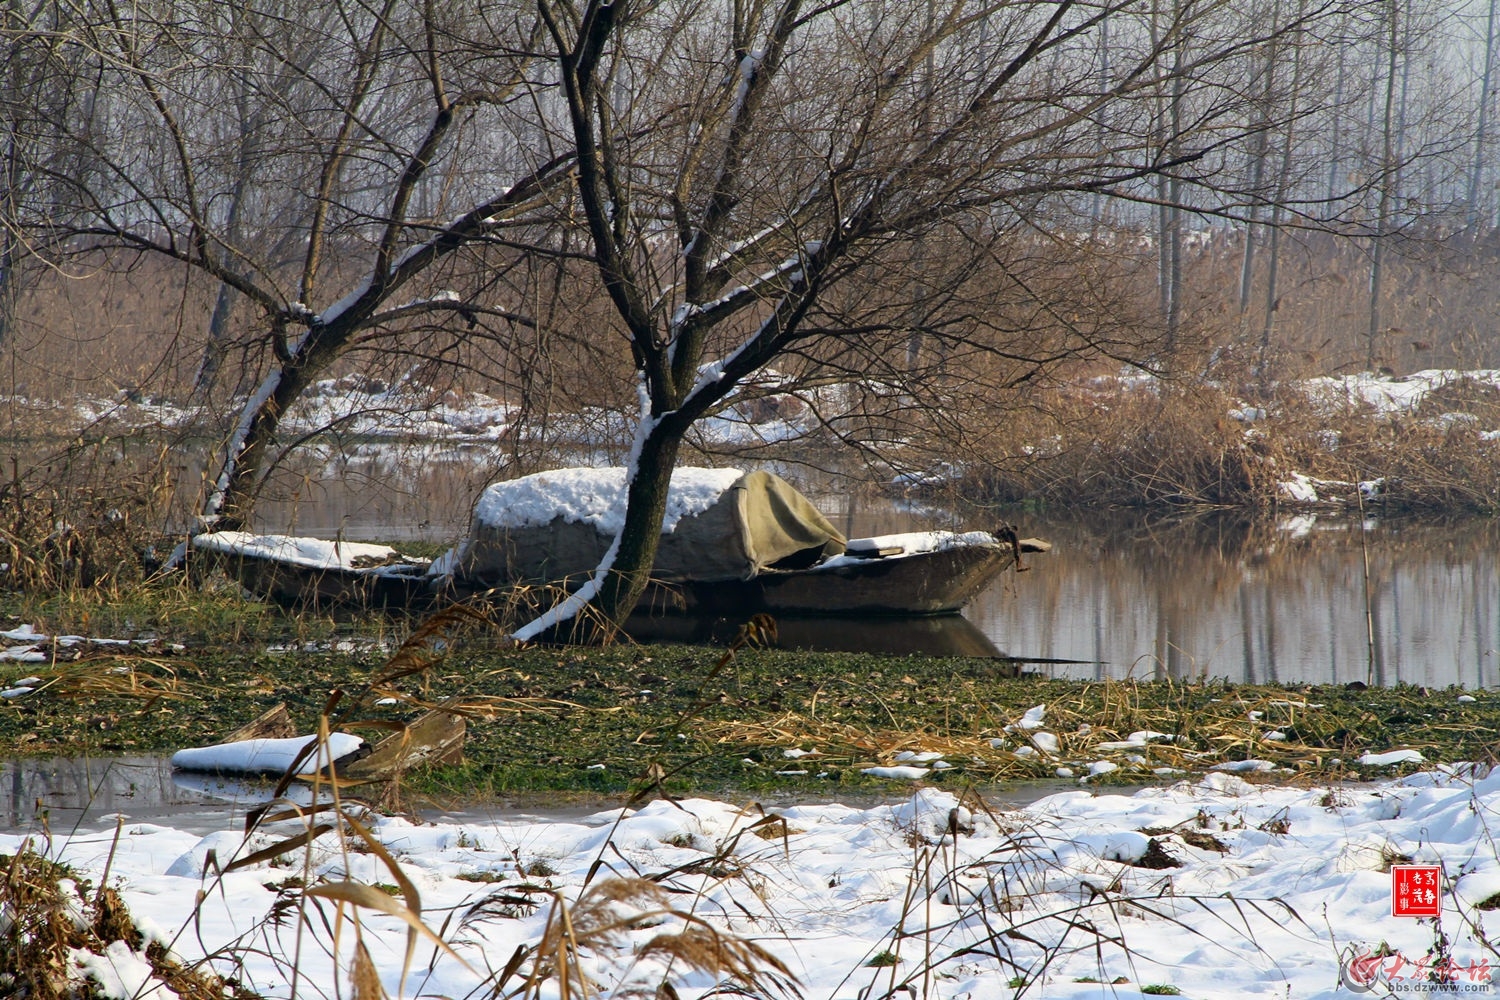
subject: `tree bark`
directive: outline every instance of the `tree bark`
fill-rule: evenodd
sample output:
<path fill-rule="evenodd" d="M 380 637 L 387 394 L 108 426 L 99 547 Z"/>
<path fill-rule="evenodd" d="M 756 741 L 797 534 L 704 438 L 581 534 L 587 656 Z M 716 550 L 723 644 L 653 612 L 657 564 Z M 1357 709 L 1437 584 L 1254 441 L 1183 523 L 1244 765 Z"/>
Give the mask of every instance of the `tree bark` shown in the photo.
<path fill-rule="evenodd" d="M 596 607 L 603 616 L 616 623 L 622 623 L 636 605 L 646 588 L 654 562 L 665 515 L 671 480 L 686 427 L 679 428 L 672 422 L 655 424 L 642 442 L 628 481 L 626 514 L 613 563 L 601 585 Z"/>
<path fill-rule="evenodd" d="M 1478 235 L 1480 218 L 1480 195 L 1484 173 L 1495 40 L 1495 25 L 1497 9 L 1500 0 L 1490 0 L 1486 25 L 1485 46 L 1475 138 L 1475 153 L 1469 179 L 1466 202 L 1466 224 L 1472 238 Z"/>
<path fill-rule="evenodd" d="M 317 375 L 327 366 L 328 361 L 314 359 L 336 357 L 336 352 L 294 357 L 280 363 L 266 379 L 275 381 L 259 402 L 254 397 L 248 402 L 239 426 L 243 431 L 232 436 L 226 450 L 225 463 L 218 482 L 204 509 L 206 518 L 212 519 L 215 530 L 246 530 L 262 484 L 270 469 L 270 453 L 285 414 Z"/>
<path fill-rule="evenodd" d="M 1399 29 L 1398 22 L 1399 0 L 1389 0 L 1387 11 L 1387 58 L 1382 133 L 1381 180 L 1375 227 L 1369 285 L 1366 366 L 1372 370 L 1377 367 L 1378 345 L 1383 323 L 1382 313 L 1385 247 L 1397 176 L 1395 161 L 1395 111 Z"/>
<path fill-rule="evenodd" d="M 1293 41 L 1291 99 L 1271 211 L 1265 298 L 1265 312 L 1261 334 L 1257 373 L 1262 398 L 1269 398 L 1271 386 L 1270 353 L 1277 312 L 1280 306 L 1279 279 L 1283 205 L 1291 183 L 1291 174 L 1304 66 L 1304 41 L 1299 38 Z M 1299 21 L 1305 13 L 1306 0 L 1298 3 Z"/>
<path fill-rule="evenodd" d="M 1245 322 L 1252 296 L 1255 262 L 1256 234 L 1264 191 L 1267 160 L 1270 154 L 1269 130 L 1272 123 L 1272 109 L 1279 47 L 1274 39 L 1267 43 L 1261 83 L 1258 115 L 1258 126 L 1252 143 L 1250 189 L 1251 202 L 1245 229 L 1245 243 L 1242 264 L 1239 297 L 1239 311 L 1241 322 Z M 1277 2 L 1272 9 L 1272 21 L 1279 21 L 1281 6 Z"/>

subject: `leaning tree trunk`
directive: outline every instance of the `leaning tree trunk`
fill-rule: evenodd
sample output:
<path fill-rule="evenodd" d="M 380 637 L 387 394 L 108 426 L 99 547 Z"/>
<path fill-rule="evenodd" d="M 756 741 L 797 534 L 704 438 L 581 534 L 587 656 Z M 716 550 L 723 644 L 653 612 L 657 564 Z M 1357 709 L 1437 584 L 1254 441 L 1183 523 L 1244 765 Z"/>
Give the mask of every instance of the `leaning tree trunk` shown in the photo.
<path fill-rule="evenodd" d="M 666 510 L 670 485 L 685 427 L 679 430 L 676 420 L 655 424 L 642 443 L 634 465 L 629 471 L 625 520 L 617 541 L 615 557 L 601 583 L 596 608 L 605 617 L 617 624 L 623 623 L 644 593 L 654 563 Z"/>
<path fill-rule="evenodd" d="M 514 639 L 530 642 L 573 620 L 587 605 L 615 625 L 622 625 L 645 591 L 659 544 L 673 472 L 681 442 L 693 419 L 674 410 L 665 421 L 643 414 L 634 455 L 628 467 L 627 496 L 624 524 L 591 579 L 539 617 L 512 633 Z"/>
<path fill-rule="evenodd" d="M 247 402 L 239 423 L 226 448 L 224 467 L 204 509 L 205 518 L 211 519 L 215 530 L 243 530 L 247 527 L 268 468 L 271 451 L 283 416 L 310 382 L 314 373 L 306 365 L 294 366 L 282 363 L 262 384 L 260 391 Z"/>
<path fill-rule="evenodd" d="M 244 530 L 274 458 L 272 451 L 283 417 L 308 386 L 338 357 L 359 321 L 348 313 L 338 322 L 314 325 L 294 348 L 277 350 L 277 366 L 264 378 L 242 408 L 236 427 L 226 444 L 221 472 L 203 506 L 203 517 L 218 530 Z M 279 329 L 274 336 L 278 343 L 286 344 L 285 332 Z"/>

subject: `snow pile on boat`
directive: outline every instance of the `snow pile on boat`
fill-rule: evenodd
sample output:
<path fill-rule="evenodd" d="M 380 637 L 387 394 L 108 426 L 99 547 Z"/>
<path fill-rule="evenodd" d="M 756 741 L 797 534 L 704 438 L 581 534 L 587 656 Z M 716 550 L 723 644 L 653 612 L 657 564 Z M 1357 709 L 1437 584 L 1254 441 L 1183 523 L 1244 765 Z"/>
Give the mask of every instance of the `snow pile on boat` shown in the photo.
<path fill-rule="evenodd" d="M 625 468 L 564 468 L 490 486 L 478 500 L 468 538 L 433 565 L 432 574 L 450 573 L 465 587 L 580 581 L 593 573 L 623 526 L 627 486 Z M 772 566 L 808 566 L 844 550 L 845 539 L 807 499 L 782 478 L 766 472 L 679 467 L 673 473 L 653 577 L 665 581 L 745 580 Z"/>
<path fill-rule="evenodd" d="M 933 530 L 882 535 L 848 540 L 845 554 L 827 559 L 816 566 L 818 570 L 830 569 L 859 564 L 875 557 L 893 559 L 963 548 L 989 547 L 999 544 L 991 533 L 980 531 L 959 533 L 950 531 Z"/>
<path fill-rule="evenodd" d="M 624 525 L 627 470 L 621 467 L 606 468 L 575 468 L 550 471 L 488 486 L 474 507 L 474 525 L 502 531 L 547 525 L 555 519 L 592 526 L 600 532 L 614 536 Z M 682 467 L 673 473 L 662 533 L 671 533 L 683 517 L 699 515 L 708 509 L 745 474 L 741 470 Z"/>
<path fill-rule="evenodd" d="M 279 535 L 258 535 L 246 532 L 224 531 L 195 536 L 193 548 L 226 556 L 279 562 L 313 570 L 350 570 L 389 565 L 412 565 L 412 560 L 388 546 L 382 545 Z"/>

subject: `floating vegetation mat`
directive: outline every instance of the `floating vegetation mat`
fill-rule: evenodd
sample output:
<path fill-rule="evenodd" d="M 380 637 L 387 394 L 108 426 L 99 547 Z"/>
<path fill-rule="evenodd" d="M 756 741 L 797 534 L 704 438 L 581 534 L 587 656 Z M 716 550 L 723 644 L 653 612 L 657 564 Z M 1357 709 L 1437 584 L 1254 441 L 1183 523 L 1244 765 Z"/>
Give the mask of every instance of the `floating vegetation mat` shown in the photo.
<path fill-rule="evenodd" d="M 0 749 L 13 756 L 167 753 L 212 742 L 282 702 L 301 731 L 316 732 L 320 716 L 337 706 L 329 722 L 373 741 L 434 706 L 453 705 L 470 719 L 463 760 L 416 774 L 418 789 L 462 797 L 565 790 L 617 794 L 653 783 L 672 793 L 886 787 L 891 781 L 986 785 L 1010 781 L 1066 778 L 1095 783 L 1152 781 L 1220 769 L 1280 781 L 1379 776 L 1434 763 L 1492 760 L 1500 727 L 1500 696 L 1486 691 L 1235 685 L 1211 681 L 1069 681 L 1007 676 L 997 661 L 774 651 L 743 646 L 730 653 L 701 647 L 507 648 L 438 632 L 427 654 L 414 656 L 410 640 L 395 657 L 368 644 L 282 650 L 159 646 L 143 653 L 90 651 L 63 660 L 0 662 Z"/>

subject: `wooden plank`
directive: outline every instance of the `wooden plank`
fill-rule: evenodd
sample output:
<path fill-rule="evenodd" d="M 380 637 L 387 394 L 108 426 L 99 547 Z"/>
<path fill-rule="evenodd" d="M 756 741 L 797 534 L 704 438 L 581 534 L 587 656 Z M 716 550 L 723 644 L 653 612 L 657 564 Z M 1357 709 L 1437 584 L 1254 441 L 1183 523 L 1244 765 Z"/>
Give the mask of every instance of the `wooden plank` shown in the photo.
<path fill-rule="evenodd" d="M 425 713 L 403 730 L 387 737 L 378 744 L 370 755 L 342 769 L 341 773 L 350 779 L 365 780 L 386 780 L 418 764 L 455 762 L 460 758 L 466 731 L 466 722 L 463 716 L 439 709 Z"/>

